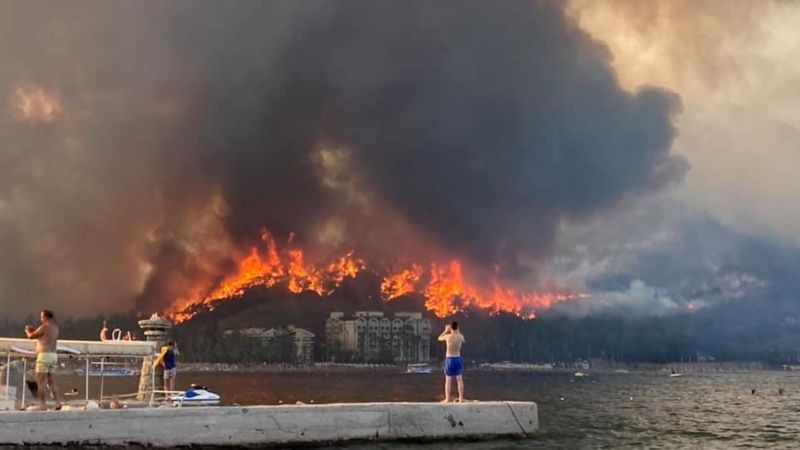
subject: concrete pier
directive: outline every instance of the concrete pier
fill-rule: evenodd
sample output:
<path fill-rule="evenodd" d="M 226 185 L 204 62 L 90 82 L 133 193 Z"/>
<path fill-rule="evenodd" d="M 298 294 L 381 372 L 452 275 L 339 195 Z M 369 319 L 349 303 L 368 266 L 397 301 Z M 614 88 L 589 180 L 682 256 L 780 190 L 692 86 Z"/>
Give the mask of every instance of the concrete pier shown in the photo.
<path fill-rule="evenodd" d="M 232 446 L 267 446 L 297 443 L 320 444 L 353 440 L 367 441 L 456 439 L 461 438 L 477 439 L 532 435 L 538 428 L 537 404 L 531 402 L 478 402 L 462 404 L 417 403 L 376 403 L 281 406 L 134 409 L 124 410 L 41 412 L 0 412 L 0 444 L 58 445 L 62 444 L 109 445 L 136 444 L 163 447 L 195 445 Z"/>

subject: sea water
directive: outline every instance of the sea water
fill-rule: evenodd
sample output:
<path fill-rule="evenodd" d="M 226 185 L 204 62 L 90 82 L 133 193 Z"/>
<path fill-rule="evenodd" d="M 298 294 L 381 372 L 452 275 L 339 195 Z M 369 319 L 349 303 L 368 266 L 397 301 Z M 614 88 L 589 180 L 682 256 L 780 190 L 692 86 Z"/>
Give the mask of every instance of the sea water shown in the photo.
<path fill-rule="evenodd" d="M 667 372 L 647 373 L 591 373 L 586 377 L 577 378 L 567 372 L 510 373 L 469 371 L 465 375 L 467 400 L 511 400 L 534 401 L 539 405 L 540 433 L 530 439 L 477 442 L 441 442 L 426 444 L 362 444 L 340 446 L 351 450 L 372 448 L 481 449 L 508 448 L 514 449 L 655 447 L 662 448 L 800 448 L 800 373 L 773 371 L 730 373 L 685 374 L 678 378 L 670 378 Z M 186 387 L 190 383 L 205 384 L 221 395 L 225 404 L 232 405 L 354 402 L 437 401 L 442 398 L 442 375 L 436 372 L 429 374 L 405 374 L 385 371 L 344 373 L 179 373 L 177 385 Z M 105 391 L 134 389 L 135 379 L 105 379 Z M 64 388 L 76 379 L 63 378 Z"/>

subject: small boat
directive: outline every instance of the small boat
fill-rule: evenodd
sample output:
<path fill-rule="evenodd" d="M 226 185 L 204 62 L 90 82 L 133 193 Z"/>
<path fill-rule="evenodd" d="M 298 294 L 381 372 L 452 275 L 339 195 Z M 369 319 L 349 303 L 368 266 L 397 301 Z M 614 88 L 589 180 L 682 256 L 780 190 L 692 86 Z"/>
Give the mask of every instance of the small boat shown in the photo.
<path fill-rule="evenodd" d="M 92 363 L 89 372 L 89 376 L 97 377 L 100 376 L 108 377 L 125 376 L 134 376 L 139 374 L 139 371 L 123 363 L 111 363 L 107 362 L 105 363 Z"/>
<path fill-rule="evenodd" d="M 183 393 L 173 395 L 168 399 L 175 407 L 188 406 L 218 406 L 222 398 L 205 386 L 192 384 L 190 389 Z"/>
<path fill-rule="evenodd" d="M 581 371 L 577 371 L 574 373 L 574 377 L 585 377 L 589 376 L 589 374 Z"/>
<path fill-rule="evenodd" d="M 672 378 L 682 377 L 684 375 L 680 373 L 671 373 L 668 375 Z"/>
<path fill-rule="evenodd" d="M 415 374 L 428 374 L 432 372 L 432 367 L 428 364 L 408 364 L 406 373 Z"/>

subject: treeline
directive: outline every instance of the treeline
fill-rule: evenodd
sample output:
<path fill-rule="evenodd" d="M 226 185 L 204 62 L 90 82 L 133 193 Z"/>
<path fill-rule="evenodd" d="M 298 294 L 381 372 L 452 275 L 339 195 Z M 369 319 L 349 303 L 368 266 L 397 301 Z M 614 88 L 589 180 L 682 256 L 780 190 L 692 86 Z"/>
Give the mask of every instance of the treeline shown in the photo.
<path fill-rule="evenodd" d="M 259 340 L 248 337 L 236 332 L 227 332 L 221 328 L 217 322 L 195 326 L 190 323 L 176 327 L 172 334 L 179 346 L 182 360 L 190 362 L 250 363 L 297 363 L 295 345 L 291 335 L 279 335 L 265 343 Z"/>
<path fill-rule="evenodd" d="M 597 358 L 620 362 L 652 362 L 656 363 L 696 361 L 699 357 L 725 361 L 759 361 L 771 364 L 793 363 L 800 361 L 800 326 L 777 317 L 758 318 L 751 315 L 740 315 L 733 320 L 710 313 L 704 314 L 688 314 L 663 317 L 641 318 L 625 318 L 617 316 L 592 316 L 580 319 L 547 316 L 531 321 L 525 321 L 509 315 L 501 315 L 490 320 L 462 319 L 468 343 L 465 347 L 466 356 L 477 361 L 547 362 L 564 362 Z"/>
<path fill-rule="evenodd" d="M 580 319 L 545 315 L 535 320 L 523 320 L 513 315 L 503 314 L 492 316 L 473 314 L 456 316 L 466 337 L 464 357 L 476 362 L 565 362 L 598 358 L 620 362 L 687 362 L 696 360 L 700 354 L 721 361 L 759 361 L 771 364 L 797 363 L 800 352 L 800 322 L 785 319 L 782 315 L 766 315 L 751 311 L 730 310 L 725 313 L 716 312 L 645 318 L 627 318 L 616 316 L 592 316 Z M 224 334 L 232 325 L 219 325 L 225 321 L 205 319 L 177 325 L 172 331 L 173 337 L 178 341 L 183 361 L 241 363 L 274 362 L 293 362 L 294 348 L 291 338 L 283 335 L 264 347 L 260 342 L 235 333 Z M 97 339 L 102 320 L 107 320 L 109 327 L 138 332 L 137 318 L 123 315 L 109 317 L 79 318 L 60 318 L 61 336 L 65 339 Z M 324 337 L 324 316 L 314 316 L 304 325 L 317 335 L 314 353 L 314 360 L 322 362 L 327 354 Z M 0 320 L 0 336 L 22 336 L 25 323 L 39 323 L 33 316 L 26 321 Z M 434 327 L 431 339 L 431 357 L 438 360 L 444 356 L 444 346 L 434 340 L 447 321 L 431 318 Z M 254 322 L 247 326 L 259 326 Z"/>

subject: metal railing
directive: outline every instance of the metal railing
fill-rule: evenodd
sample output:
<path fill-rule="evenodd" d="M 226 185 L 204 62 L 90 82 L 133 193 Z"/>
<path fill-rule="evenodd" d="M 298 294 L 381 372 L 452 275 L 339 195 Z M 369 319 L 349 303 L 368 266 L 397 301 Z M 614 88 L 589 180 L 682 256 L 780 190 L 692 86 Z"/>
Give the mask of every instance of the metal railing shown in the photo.
<path fill-rule="evenodd" d="M 21 404 L 24 408 L 26 402 L 27 386 L 28 358 L 34 357 L 34 353 L 19 349 L 13 349 L 6 352 L 5 401 L 17 401 L 17 395 L 21 396 Z M 92 374 L 91 366 L 93 360 L 100 363 L 100 376 L 99 399 L 101 403 L 105 397 L 104 393 L 105 385 L 105 368 L 106 360 L 110 358 L 121 358 L 141 360 L 143 367 L 145 362 L 155 356 L 139 356 L 112 354 L 95 354 L 89 355 L 70 352 L 68 353 L 57 353 L 59 361 L 66 355 L 71 358 L 84 359 L 84 400 L 88 403 L 90 399 L 90 384 L 89 379 Z M 22 393 L 15 395 L 15 398 L 11 398 L 11 366 L 12 360 L 22 360 Z M 156 393 L 164 393 L 167 398 L 172 394 L 180 394 L 182 391 L 164 391 L 155 389 L 155 378 L 156 370 L 150 369 L 150 395 L 148 406 L 153 407 L 156 402 Z M 140 392 L 125 395 L 116 397 L 131 397 L 138 396 Z M 41 385 L 40 389 L 47 388 Z"/>

